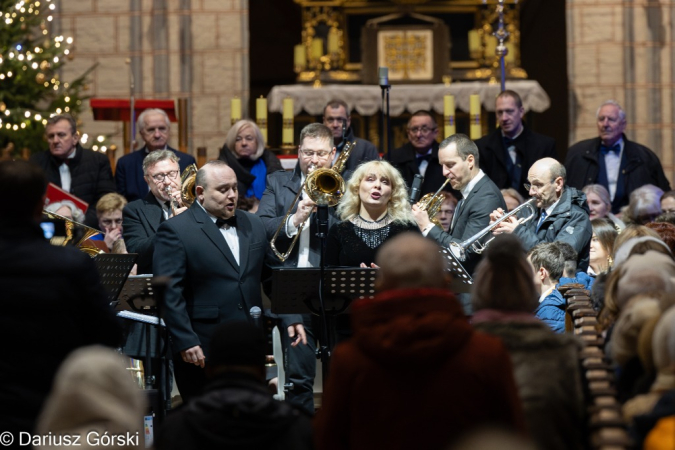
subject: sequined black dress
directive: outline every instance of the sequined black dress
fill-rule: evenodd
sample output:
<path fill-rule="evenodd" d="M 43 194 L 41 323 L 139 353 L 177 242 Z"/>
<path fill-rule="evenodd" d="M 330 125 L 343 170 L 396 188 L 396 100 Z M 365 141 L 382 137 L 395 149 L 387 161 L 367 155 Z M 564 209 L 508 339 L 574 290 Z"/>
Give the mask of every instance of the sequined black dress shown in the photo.
<path fill-rule="evenodd" d="M 375 259 L 376 251 L 383 242 L 403 232 L 411 231 L 419 233 L 418 225 L 395 223 L 386 217 L 378 222 L 368 222 L 358 218 L 354 221 L 365 226 L 357 226 L 351 221 L 340 222 L 331 227 L 328 234 L 325 260 L 327 266 L 345 266 L 358 267 L 362 262 L 369 266 Z"/>

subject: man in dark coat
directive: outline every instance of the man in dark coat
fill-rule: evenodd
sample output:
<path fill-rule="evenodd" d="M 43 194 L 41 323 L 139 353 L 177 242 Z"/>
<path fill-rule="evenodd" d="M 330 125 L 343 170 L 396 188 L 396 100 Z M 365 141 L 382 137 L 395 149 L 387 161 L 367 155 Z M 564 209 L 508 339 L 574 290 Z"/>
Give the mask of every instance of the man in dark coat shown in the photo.
<path fill-rule="evenodd" d="M 592 229 L 585 194 L 572 187 L 565 186 L 566 172 L 564 166 L 554 159 L 550 158 L 544 158 L 533 165 L 528 173 L 529 195 L 535 199 L 536 213 L 535 217 L 525 223 L 521 223 L 517 217 L 512 216 L 500 223 L 494 231 L 495 234 L 508 233 L 513 233 L 520 238 L 527 252 L 541 242 L 549 242 L 560 241 L 570 244 L 578 255 L 578 270 L 584 272 L 588 269 L 589 260 L 590 242 L 592 235 Z M 504 209 L 499 209 L 490 215 L 491 220 L 496 220 L 504 214 Z"/>
<path fill-rule="evenodd" d="M 499 128 L 476 141 L 480 154 L 481 168 L 492 181 L 501 189 L 513 188 L 526 198 L 528 194 L 523 185 L 527 180 L 527 173 L 534 162 L 545 157 L 557 158 L 554 139 L 534 132 L 523 125 L 522 121 L 525 111 L 520 97 L 515 91 L 505 90 L 499 94 L 496 100 L 495 114 Z"/>
<path fill-rule="evenodd" d="M 620 212 L 621 207 L 628 204 L 630 193 L 645 184 L 653 184 L 666 192 L 670 190 L 670 184 L 664 173 L 658 156 L 645 146 L 628 140 L 623 132 L 626 126 L 625 112 L 617 102 L 609 100 L 601 105 L 596 114 L 599 137 L 581 141 L 569 148 L 565 164 L 568 175 L 567 184 L 578 189 L 590 184 L 601 184 L 609 191 L 612 203 L 612 213 Z"/>
<path fill-rule="evenodd" d="M 267 244 L 265 229 L 261 220 L 253 214 L 236 209 L 237 199 L 237 180 L 233 170 L 222 161 L 216 160 L 208 163 L 199 170 L 195 182 L 197 199 L 186 212 L 162 223 L 156 235 L 153 263 L 153 274 L 170 278 L 164 304 L 164 314 L 174 354 L 174 371 L 178 388 L 186 401 L 200 393 L 206 383 L 205 366 L 209 362 L 211 336 L 219 324 L 229 321 L 252 321 L 250 311 L 253 306 L 262 307 L 260 287 L 261 275 Z M 295 325 L 294 332 L 303 335 L 304 331 L 301 325 Z"/>
<path fill-rule="evenodd" d="M 379 154 L 376 147 L 372 143 L 368 141 L 354 136 L 354 132 L 351 126 L 351 121 L 348 104 L 341 100 L 333 100 L 328 103 L 324 109 L 323 122 L 332 131 L 336 153 L 334 160 L 339 156 L 347 142 L 356 142 L 356 146 L 353 146 L 349 157 L 345 166 L 345 170 L 353 171 L 361 163 L 373 160 L 379 160 Z"/>
<path fill-rule="evenodd" d="M 266 343 L 263 333 L 252 324 L 245 322 L 232 322 L 218 327 L 211 340 L 211 356 L 207 372 L 209 381 L 202 395 L 171 413 L 159 431 L 155 444 L 158 450 L 195 450 L 220 448 L 231 449 L 307 450 L 312 448 L 312 430 L 310 417 L 288 403 L 274 400 L 265 383 L 265 371 Z"/>
<path fill-rule="evenodd" d="M 32 164 L 22 161 L 1 161 L 0 166 L 0 190 L 6 196 L 0 221 L 0 286 L 2 310 L 0 317 L 0 335 L 6 344 L 0 364 L 0 429 L 4 432 L 12 432 L 18 444 L 18 431 L 33 433 L 35 421 L 50 390 L 55 373 L 68 354 L 78 347 L 97 344 L 116 347 L 121 341 L 121 327 L 112 310 L 92 259 L 75 248 L 53 246 L 45 239 L 39 224 L 47 184 L 43 171 Z"/>
<path fill-rule="evenodd" d="M 158 150 L 168 150 L 174 153 L 178 158 L 181 173 L 190 165 L 195 163 L 194 157 L 188 154 L 179 151 L 168 146 L 168 142 L 170 135 L 170 120 L 165 111 L 158 109 L 147 109 L 138 116 L 137 126 L 140 134 L 145 143 L 144 147 L 121 157 L 117 162 L 115 173 L 115 180 L 118 193 L 126 197 L 129 202 L 139 199 L 145 198 L 149 191 L 149 187 L 143 173 L 143 160 L 150 152 Z"/>
<path fill-rule="evenodd" d="M 50 150 L 32 155 L 31 161 L 39 166 L 44 170 L 48 181 L 86 202 L 89 206 L 86 213 L 85 224 L 95 228 L 99 226 L 95 206 L 99 199 L 104 195 L 115 191 L 110 164 L 106 155 L 83 148 L 79 143 L 80 136 L 76 129 L 76 122 L 69 114 L 50 116 L 46 128 L 46 135 Z"/>
<path fill-rule="evenodd" d="M 446 180 L 439 162 L 438 153 L 439 146 L 436 140 L 438 129 L 436 122 L 432 115 L 427 111 L 420 110 L 414 113 L 409 120 L 407 127 L 409 142 L 403 146 L 392 151 L 390 157 L 384 156 L 399 170 L 409 190 L 416 174 L 422 175 L 424 179 L 421 189 L 421 195 L 437 191 Z"/>

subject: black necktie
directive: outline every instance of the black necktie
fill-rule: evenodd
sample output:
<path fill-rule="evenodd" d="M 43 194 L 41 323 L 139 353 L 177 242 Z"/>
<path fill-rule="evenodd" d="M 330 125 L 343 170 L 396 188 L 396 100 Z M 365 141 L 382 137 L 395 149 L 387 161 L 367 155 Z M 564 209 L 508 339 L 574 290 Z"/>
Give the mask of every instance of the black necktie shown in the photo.
<path fill-rule="evenodd" d="M 620 146 L 618 143 L 610 147 L 603 145 L 600 146 L 600 151 L 603 155 L 607 155 L 611 152 L 615 153 L 617 156 L 620 152 Z"/>
<path fill-rule="evenodd" d="M 228 219 L 217 218 L 216 222 L 215 223 L 216 225 L 219 229 L 223 227 L 223 225 L 227 225 L 231 227 L 236 227 L 236 215 L 234 215 Z"/>

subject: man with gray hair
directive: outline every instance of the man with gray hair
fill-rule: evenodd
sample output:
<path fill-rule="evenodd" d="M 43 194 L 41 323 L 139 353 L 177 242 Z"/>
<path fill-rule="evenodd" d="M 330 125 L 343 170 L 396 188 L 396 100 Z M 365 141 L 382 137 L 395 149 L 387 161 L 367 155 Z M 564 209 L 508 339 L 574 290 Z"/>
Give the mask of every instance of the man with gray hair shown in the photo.
<path fill-rule="evenodd" d="M 528 173 L 528 182 L 525 186 L 529 193 L 535 200 L 536 216 L 524 223 L 517 217 L 512 216 L 501 222 L 493 232 L 494 234 L 507 233 L 514 233 L 522 240 L 524 248 L 528 251 L 541 242 L 551 242 L 558 241 L 567 242 L 578 254 L 578 270 L 586 272 L 589 262 L 590 241 L 592 236 L 592 229 L 585 194 L 577 189 L 565 185 L 566 175 L 565 167 L 553 158 L 543 158 L 534 163 Z M 498 209 L 490 215 L 491 221 L 495 221 L 505 214 L 504 209 Z"/>
<path fill-rule="evenodd" d="M 137 128 L 145 144 L 142 148 L 120 158 L 117 163 L 115 173 L 115 179 L 118 193 L 126 197 L 129 202 L 144 198 L 150 189 L 142 167 L 144 158 L 152 152 L 158 150 L 167 150 L 172 152 L 177 156 L 181 174 L 188 166 L 195 163 L 194 157 L 188 154 L 179 151 L 168 146 L 170 135 L 170 120 L 165 111 L 158 109 L 146 109 L 139 116 L 137 122 Z"/>
<path fill-rule="evenodd" d="M 624 132 L 626 125 L 626 115 L 619 103 L 613 100 L 607 100 L 598 109 L 596 114 L 599 137 L 581 141 L 570 147 L 568 151 L 565 166 L 569 174 L 568 185 L 580 189 L 589 184 L 599 184 L 608 189 L 612 202 L 612 213 L 618 213 L 622 206 L 628 205 L 630 192 L 646 184 L 653 184 L 665 191 L 670 191 L 670 185 L 664 173 L 658 156 L 645 146 L 628 140 Z"/>

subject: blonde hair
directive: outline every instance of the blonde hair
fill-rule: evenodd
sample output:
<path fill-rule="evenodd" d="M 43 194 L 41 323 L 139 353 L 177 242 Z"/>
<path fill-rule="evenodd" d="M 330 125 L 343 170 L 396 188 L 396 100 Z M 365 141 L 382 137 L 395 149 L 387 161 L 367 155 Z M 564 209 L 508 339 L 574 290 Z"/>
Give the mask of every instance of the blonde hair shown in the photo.
<path fill-rule="evenodd" d="M 127 203 L 127 201 L 124 197 L 119 194 L 115 193 L 108 193 L 100 198 L 96 205 L 96 212 L 99 217 L 103 214 L 107 212 L 111 212 L 119 210 L 121 211 Z"/>
<path fill-rule="evenodd" d="M 387 178 L 390 180 L 392 193 L 387 207 L 388 213 L 394 222 L 416 224 L 408 198 L 407 188 L 403 179 L 398 170 L 389 163 L 385 161 L 369 161 L 358 166 L 346 185 L 345 193 L 338 206 L 337 213 L 341 220 L 346 221 L 358 215 L 360 210 L 361 202 L 359 194 L 360 184 L 367 174 L 374 172 Z"/>
<path fill-rule="evenodd" d="M 253 121 L 244 119 L 237 122 L 231 127 L 226 136 L 225 143 L 228 148 L 233 155 L 238 158 L 235 148 L 236 140 L 237 136 L 241 130 L 250 127 L 253 131 L 256 137 L 257 147 L 255 154 L 249 159 L 254 160 L 258 160 L 263 154 L 266 144 L 263 136 L 257 124 Z"/>

